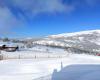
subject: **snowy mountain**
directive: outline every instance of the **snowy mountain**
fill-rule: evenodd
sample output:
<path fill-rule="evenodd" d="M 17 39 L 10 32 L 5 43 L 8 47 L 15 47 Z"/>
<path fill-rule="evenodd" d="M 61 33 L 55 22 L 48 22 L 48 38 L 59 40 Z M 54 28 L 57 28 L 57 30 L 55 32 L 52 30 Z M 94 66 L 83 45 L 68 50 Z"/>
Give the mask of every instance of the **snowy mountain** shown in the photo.
<path fill-rule="evenodd" d="M 20 47 L 21 49 L 24 48 L 28 50 L 32 50 L 45 52 L 54 53 L 66 53 L 66 52 L 70 53 L 68 52 L 73 53 L 80 53 L 78 54 L 83 53 L 96 54 L 100 52 L 100 30 L 91 30 L 89 31 L 85 31 L 70 33 L 65 33 L 56 35 L 52 35 L 41 38 L 28 38 L 24 39 L 26 38 L 22 39 L 1 39 L 0 44 L 3 45 L 3 44 L 8 45 L 8 44 L 11 45 L 16 45 Z"/>
<path fill-rule="evenodd" d="M 100 30 L 91 30 L 89 31 L 84 31 L 71 33 L 67 33 L 55 35 L 48 36 L 42 39 L 36 40 L 38 41 L 33 41 L 33 45 L 35 46 L 39 45 L 40 47 L 40 45 L 50 47 L 58 48 L 62 48 L 68 51 L 74 52 L 78 52 L 78 53 L 82 52 L 87 53 L 99 53 L 100 49 Z"/>

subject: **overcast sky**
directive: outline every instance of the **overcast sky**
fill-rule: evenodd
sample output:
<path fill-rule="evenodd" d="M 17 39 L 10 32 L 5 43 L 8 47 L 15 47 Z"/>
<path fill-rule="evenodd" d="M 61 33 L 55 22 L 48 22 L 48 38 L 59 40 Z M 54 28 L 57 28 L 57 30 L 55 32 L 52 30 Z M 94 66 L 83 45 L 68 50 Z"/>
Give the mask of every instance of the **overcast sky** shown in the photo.
<path fill-rule="evenodd" d="M 100 29 L 100 0 L 0 0 L 0 36 L 3 37 L 30 37 L 45 36 L 53 34 L 63 33 L 68 32 L 74 32 L 78 31 L 87 30 Z"/>

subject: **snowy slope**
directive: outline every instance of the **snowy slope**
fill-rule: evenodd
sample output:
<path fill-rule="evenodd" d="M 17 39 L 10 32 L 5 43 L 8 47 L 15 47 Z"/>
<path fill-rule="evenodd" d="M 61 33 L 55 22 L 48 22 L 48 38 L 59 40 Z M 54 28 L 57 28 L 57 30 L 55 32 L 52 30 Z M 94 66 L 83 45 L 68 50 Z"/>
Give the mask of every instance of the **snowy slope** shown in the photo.
<path fill-rule="evenodd" d="M 100 69 L 100 65 L 87 64 L 81 65 L 83 64 L 79 65 L 81 64 L 77 64 L 75 65 L 71 65 L 64 68 L 59 72 L 55 72 L 53 76 L 53 79 L 51 80 L 100 80 L 100 75 L 99 77 Z"/>
<path fill-rule="evenodd" d="M 58 69 L 56 70 L 59 71 L 61 70 L 61 65 L 62 63 L 63 67 L 66 67 L 70 65 L 77 64 L 81 64 L 85 65 L 85 64 L 89 65 L 91 64 L 93 65 L 100 64 L 100 58 L 95 56 L 81 55 L 71 55 L 65 58 L 57 59 L 32 59 L 20 60 L 22 59 L 18 60 L 8 60 L 0 61 L 0 80 L 33 80 L 37 79 L 35 80 L 40 80 L 40 77 L 44 77 L 44 79 L 46 80 L 48 79 L 45 79 L 45 76 L 51 75 L 52 78 L 52 75 L 51 74 L 53 73 L 54 69 Z M 81 74 L 80 76 L 82 76 Z M 52 80 L 51 78 L 50 80 Z"/>
<path fill-rule="evenodd" d="M 14 41 L 18 41 L 17 43 L 11 42 L 4 42 L 0 41 L 0 45 L 7 44 L 5 45 L 12 46 L 17 46 L 17 44 L 20 48 L 20 50 L 33 50 L 42 51 L 54 53 L 55 52 L 57 53 L 58 51 L 58 53 L 62 51 L 64 52 L 67 51 L 65 52 L 78 53 L 82 53 L 95 54 L 93 55 L 100 53 L 100 30 L 92 30 L 88 31 L 84 31 L 71 33 L 65 33 L 56 35 L 52 35 L 41 38 L 29 38 L 16 40 Z"/>
<path fill-rule="evenodd" d="M 100 30 L 86 30 L 88 31 L 83 31 L 70 33 L 65 33 L 56 35 L 52 35 L 48 37 L 55 37 L 53 38 L 57 37 L 55 38 L 62 37 L 67 37 L 79 35 L 88 34 L 99 33 L 100 35 Z"/>
<path fill-rule="evenodd" d="M 72 33 L 67 33 L 55 35 L 52 35 L 42 39 L 41 40 L 33 41 L 33 45 L 41 45 L 54 47 L 58 47 L 66 49 L 67 48 L 71 50 L 69 51 L 75 52 L 76 50 L 79 51 L 79 50 L 85 52 L 83 51 L 91 53 L 93 52 L 94 53 L 99 53 L 100 51 L 100 30 L 91 30 L 89 31 L 84 31 Z"/>

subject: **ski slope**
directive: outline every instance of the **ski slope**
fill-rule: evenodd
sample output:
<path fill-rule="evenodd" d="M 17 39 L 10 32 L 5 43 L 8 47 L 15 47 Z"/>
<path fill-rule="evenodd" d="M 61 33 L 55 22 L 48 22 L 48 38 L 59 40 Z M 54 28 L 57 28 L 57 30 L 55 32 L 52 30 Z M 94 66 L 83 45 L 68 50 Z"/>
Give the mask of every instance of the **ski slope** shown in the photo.
<path fill-rule="evenodd" d="M 44 59 L 46 58 L 42 59 L 20 59 L 8 60 L 4 60 L 0 61 L 0 80 L 33 80 L 37 79 L 35 80 L 40 80 L 40 78 L 46 76 L 50 75 L 52 79 L 52 74 L 55 68 L 56 70 L 57 68 L 58 73 L 61 69 L 62 64 L 63 66 L 64 67 L 77 64 L 90 65 L 90 64 L 95 65 L 100 64 L 100 57 L 96 56 L 93 56 L 81 54 L 80 55 L 78 54 L 73 54 L 71 55 L 70 55 L 65 58 L 61 58 L 57 59 L 59 58 L 55 59 L 57 58 L 49 59 L 50 58 L 46 59 L 48 58 Z M 45 79 L 45 80 L 48 80 L 46 79 L 44 78 L 44 79 L 41 79 L 43 80 Z M 80 76 L 82 76 L 81 74 Z M 52 80 L 51 78 L 50 80 Z"/>

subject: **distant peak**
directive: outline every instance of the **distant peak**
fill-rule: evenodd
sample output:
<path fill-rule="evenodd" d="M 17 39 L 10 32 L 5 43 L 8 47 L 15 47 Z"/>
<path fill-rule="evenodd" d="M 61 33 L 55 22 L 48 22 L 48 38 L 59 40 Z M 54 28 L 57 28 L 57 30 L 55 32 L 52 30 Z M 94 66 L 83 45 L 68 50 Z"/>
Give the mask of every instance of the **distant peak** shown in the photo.
<path fill-rule="evenodd" d="M 51 38 L 56 37 L 66 37 L 78 35 L 87 34 L 93 34 L 95 32 L 96 33 L 100 33 L 100 30 L 85 30 L 87 31 L 82 31 L 70 33 L 66 33 L 55 35 L 47 36 Z"/>

